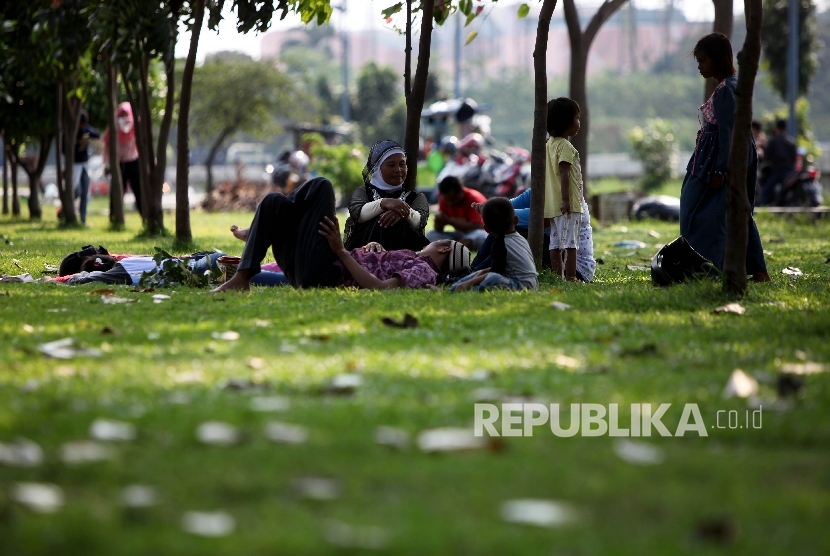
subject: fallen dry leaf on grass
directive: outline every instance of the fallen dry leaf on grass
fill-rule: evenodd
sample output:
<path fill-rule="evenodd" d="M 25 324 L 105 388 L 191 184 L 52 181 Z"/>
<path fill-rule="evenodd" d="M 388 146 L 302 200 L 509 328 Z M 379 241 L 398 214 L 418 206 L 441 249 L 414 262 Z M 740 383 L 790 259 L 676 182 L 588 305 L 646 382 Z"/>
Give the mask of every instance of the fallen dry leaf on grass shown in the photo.
<path fill-rule="evenodd" d="M 738 303 L 730 303 L 716 308 L 711 312 L 714 314 L 730 314 L 743 315 L 745 312 L 745 308 Z"/>
<path fill-rule="evenodd" d="M 625 267 L 629 270 L 634 271 L 650 271 L 651 267 L 650 266 L 638 265 L 628 265 Z"/>
<path fill-rule="evenodd" d="M 617 456 L 630 463 L 638 465 L 652 465 L 662 463 L 663 459 L 663 453 L 661 449 L 644 442 L 627 440 L 622 438 L 616 440 L 614 444 L 614 451 Z"/>
<path fill-rule="evenodd" d="M 550 527 L 567 524 L 575 521 L 575 512 L 569 504 L 553 500 L 533 499 L 518 499 L 504 502 L 501 507 L 501 516 L 504 521 L 511 523 L 544 527 Z"/>
<path fill-rule="evenodd" d="M 182 519 L 182 527 L 184 531 L 195 535 L 207 537 L 221 537 L 230 534 L 235 528 L 235 522 L 233 518 L 230 514 L 221 511 L 213 512 L 202 512 L 190 511 L 185 513 Z"/>
<path fill-rule="evenodd" d="M 111 295 L 115 294 L 115 289 L 109 288 L 103 288 L 101 289 L 96 289 L 89 292 L 87 292 L 91 295 Z"/>
<path fill-rule="evenodd" d="M 40 465 L 43 461 L 43 452 L 39 445 L 32 441 L 22 438 L 16 440 L 13 444 L 4 444 L 0 443 L 0 464 L 21 467 L 34 467 Z"/>
<path fill-rule="evenodd" d="M 22 482 L 20 483 L 15 483 L 12 489 L 12 498 L 18 502 L 37 512 L 44 513 L 50 513 L 54 512 L 62 506 L 64 502 L 63 491 L 57 485 L 45 483 L 38 483 Z"/>
<path fill-rule="evenodd" d="M 417 318 L 406 312 L 402 321 L 397 321 L 389 317 L 385 317 L 381 319 L 383 323 L 387 326 L 395 328 L 414 328 L 418 327 L 419 323 Z"/>
<path fill-rule="evenodd" d="M 253 411 L 264 412 L 270 412 L 287 411 L 290 407 L 290 401 L 288 397 L 276 396 L 263 397 L 252 397 L 250 401 L 250 406 Z"/>
<path fill-rule="evenodd" d="M 729 518 L 722 517 L 718 518 L 712 518 L 700 521 L 695 527 L 693 534 L 694 540 L 705 542 L 726 545 L 732 544 L 736 536 L 735 526 Z"/>
<path fill-rule="evenodd" d="M 217 332 L 213 332 L 211 335 L 213 339 L 217 339 L 229 341 L 237 341 L 240 337 L 240 333 L 233 331 L 226 331 L 221 333 Z"/>
<path fill-rule="evenodd" d="M 103 303 L 108 304 L 118 304 L 133 303 L 138 302 L 138 299 L 125 298 L 119 297 L 112 295 L 102 295 L 101 299 L 102 299 Z"/>
<path fill-rule="evenodd" d="M 571 309 L 570 305 L 562 302 L 554 301 L 551 305 L 552 308 L 558 310 L 563 311 Z"/>
<path fill-rule="evenodd" d="M 250 357 L 247 361 L 247 365 L 251 368 L 255 370 L 260 370 L 266 367 L 266 359 L 259 357 Z"/>
<path fill-rule="evenodd" d="M 738 397 L 745 398 L 756 394 L 759 387 L 758 382 L 752 377 L 743 372 L 741 369 L 735 369 L 729 379 L 724 389 L 723 394 L 724 398 Z"/>
<path fill-rule="evenodd" d="M 225 446 L 231 445 L 236 443 L 240 440 L 240 435 L 237 428 L 227 423 L 215 421 L 209 421 L 199 425 L 196 432 L 196 436 L 199 441 L 206 444 Z"/>
<path fill-rule="evenodd" d="M 22 329 L 26 332 L 30 334 L 35 332 L 35 328 L 31 325 L 27 324 L 23 324 L 22 327 Z"/>
<path fill-rule="evenodd" d="M 363 379 L 361 375 L 353 373 L 344 373 L 334 377 L 324 386 L 322 390 L 324 394 L 347 395 L 353 394 L 357 389 L 361 387 L 363 383 Z"/>
<path fill-rule="evenodd" d="M 447 427 L 426 430 L 419 434 L 417 441 L 418 447 L 423 451 L 428 453 L 460 451 L 487 448 L 487 440 L 483 437 L 476 437 L 471 429 Z"/>
<path fill-rule="evenodd" d="M 119 334 L 118 330 L 115 329 L 108 326 L 106 326 L 101 330 L 101 334 L 108 334 L 117 335 Z"/>
<path fill-rule="evenodd" d="M 101 355 L 101 350 L 93 348 L 83 348 L 76 346 L 74 338 L 65 338 L 63 339 L 45 343 L 39 345 L 38 350 L 45 355 L 59 359 L 72 359 L 76 357 L 86 356 L 97 357 Z"/>

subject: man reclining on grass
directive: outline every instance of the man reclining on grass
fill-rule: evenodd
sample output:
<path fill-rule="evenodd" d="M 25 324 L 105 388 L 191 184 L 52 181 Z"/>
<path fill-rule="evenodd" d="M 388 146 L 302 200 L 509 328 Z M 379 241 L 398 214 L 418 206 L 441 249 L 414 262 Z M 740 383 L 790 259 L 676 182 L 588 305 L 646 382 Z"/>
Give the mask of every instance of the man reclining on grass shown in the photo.
<path fill-rule="evenodd" d="M 440 273 L 469 265 L 470 251 L 458 242 L 447 240 L 433 242 L 417 253 L 409 250 L 385 251 L 378 243 L 348 251 L 344 247 L 335 213 L 335 198 L 332 184 L 327 178 L 314 178 L 288 195 L 273 192 L 261 200 L 251 226 L 246 230 L 233 230 L 236 236 L 247 241 L 236 275 L 213 291 L 248 290 L 253 277 L 260 272 L 260 264 L 270 247 L 280 267 L 291 285 L 297 288 L 349 286 L 357 286 L 367 289 L 385 289 L 403 287 L 415 288 L 435 286 Z"/>

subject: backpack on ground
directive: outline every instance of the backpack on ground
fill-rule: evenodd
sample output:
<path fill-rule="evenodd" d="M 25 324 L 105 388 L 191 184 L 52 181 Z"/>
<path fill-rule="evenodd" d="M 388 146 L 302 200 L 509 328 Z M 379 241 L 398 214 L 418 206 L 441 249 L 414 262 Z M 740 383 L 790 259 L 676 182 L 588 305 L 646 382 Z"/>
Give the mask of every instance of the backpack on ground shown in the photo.
<path fill-rule="evenodd" d="M 651 262 L 651 274 L 653 284 L 657 286 L 667 286 L 693 279 L 707 276 L 714 267 L 712 263 L 700 254 L 681 236 L 660 249 Z"/>
<path fill-rule="evenodd" d="M 109 255 L 109 252 L 102 246 L 95 247 L 92 245 L 86 245 L 81 250 L 71 253 L 64 258 L 61 263 L 59 269 L 59 276 L 63 276 L 75 274 L 81 272 L 81 266 L 85 258 L 94 255 Z"/>

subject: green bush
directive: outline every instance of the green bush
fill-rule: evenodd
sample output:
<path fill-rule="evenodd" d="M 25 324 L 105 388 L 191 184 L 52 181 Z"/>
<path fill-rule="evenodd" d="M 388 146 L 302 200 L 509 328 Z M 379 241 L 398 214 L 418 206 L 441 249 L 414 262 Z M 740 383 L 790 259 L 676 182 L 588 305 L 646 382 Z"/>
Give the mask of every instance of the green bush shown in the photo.
<path fill-rule="evenodd" d="M 643 163 L 644 173 L 640 183 L 643 190 L 648 192 L 658 189 L 669 180 L 675 177 L 675 169 L 677 165 L 678 150 L 670 121 L 662 119 L 651 119 L 646 122 L 646 127 L 635 127 L 629 134 L 634 158 Z"/>
<path fill-rule="evenodd" d="M 367 148 L 359 143 L 343 143 L 336 145 L 328 145 L 321 135 L 316 133 L 310 133 L 303 136 L 303 141 L 310 143 L 310 162 L 309 169 L 316 174 L 327 177 L 342 195 L 350 197 L 352 192 L 363 185 L 362 170 L 365 164 Z"/>

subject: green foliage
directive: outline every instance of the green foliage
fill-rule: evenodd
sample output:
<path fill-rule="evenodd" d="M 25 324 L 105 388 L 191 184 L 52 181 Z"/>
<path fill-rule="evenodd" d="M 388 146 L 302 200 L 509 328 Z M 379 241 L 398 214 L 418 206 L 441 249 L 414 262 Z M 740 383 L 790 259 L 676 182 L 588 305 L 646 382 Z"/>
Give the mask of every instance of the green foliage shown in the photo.
<path fill-rule="evenodd" d="M 303 141 L 310 144 L 310 170 L 329 179 L 337 190 L 343 195 L 349 195 L 356 189 L 363 185 L 362 170 L 367 156 L 365 147 L 358 143 L 342 143 L 338 145 L 328 145 L 321 135 L 316 133 L 310 133 L 303 136 Z"/>
<path fill-rule="evenodd" d="M 634 158 L 642 162 L 644 169 L 644 174 L 641 180 L 641 186 L 643 190 L 649 192 L 660 188 L 665 183 L 674 177 L 674 171 L 677 165 L 678 151 L 672 130 L 671 122 L 663 119 L 649 119 L 644 127 L 635 127 L 629 134 Z"/>
<path fill-rule="evenodd" d="M 354 120 L 358 125 L 361 140 L 367 144 L 372 144 L 378 140 L 391 139 L 403 144 L 403 138 L 406 122 L 406 110 L 405 101 L 400 89 L 400 79 L 395 70 L 387 66 L 379 66 L 371 62 L 362 67 L 358 76 Z"/>
<path fill-rule="evenodd" d="M 761 35 L 764 56 L 762 66 L 768 73 L 769 80 L 782 99 L 786 100 L 788 67 L 787 58 L 789 35 L 789 1 L 779 0 L 763 0 L 763 17 Z M 789 0 L 799 2 L 799 54 L 798 94 L 803 95 L 808 92 L 810 83 L 817 70 L 817 52 L 819 48 L 816 32 L 816 9 L 814 0 Z"/>
<path fill-rule="evenodd" d="M 237 14 L 237 22 L 236 27 L 239 32 L 246 33 L 252 30 L 262 33 L 266 32 L 271 26 L 273 14 L 278 11 L 281 21 L 290 13 L 298 14 L 304 24 L 315 22 L 319 25 L 326 23 L 330 18 L 333 12 L 330 0 L 213 0 L 207 3 L 210 10 L 208 21 L 209 28 L 215 29 L 222 19 L 221 14 L 226 4 Z"/>
<path fill-rule="evenodd" d="M 195 69 L 193 81 L 191 123 L 194 135 L 201 140 L 210 143 L 219 140 L 223 140 L 240 131 L 256 137 L 262 137 L 278 132 L 276 117 L 281 116 L 301 117 L 302 112 L 298 112 L 297 107 L 302 106 L 292 81 L 269 62 L 213 60 Z"/>
<path fill-rule="evenodd" d="M 188 257 L 175 257 L 160 247 L 155 247 L 155 253 L 152 259 L 158 264 L 156 268 L 148 272 L 143 272 L 139 282 L 141 287 L 185 286 L 201 288 L 207 287 L 221 276 L 221 272 L 215 268 L 211 268 L 203 272 L 195 272 L 193 268 L 189 263 L 192 259 Z"/>

